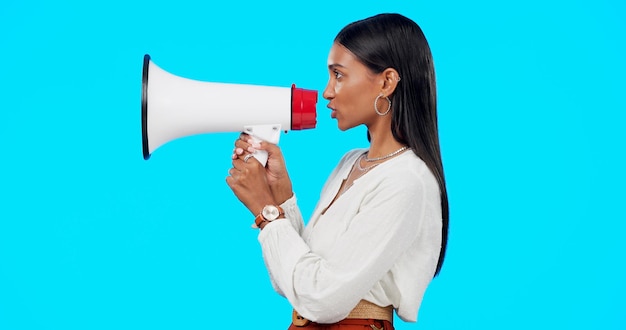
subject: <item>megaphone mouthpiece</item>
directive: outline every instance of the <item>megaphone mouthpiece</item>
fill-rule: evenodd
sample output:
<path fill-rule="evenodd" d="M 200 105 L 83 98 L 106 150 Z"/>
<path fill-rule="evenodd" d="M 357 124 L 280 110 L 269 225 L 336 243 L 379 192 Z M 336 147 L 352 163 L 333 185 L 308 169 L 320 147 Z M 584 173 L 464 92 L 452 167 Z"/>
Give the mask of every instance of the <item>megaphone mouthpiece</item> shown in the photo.
<path fill-rule="evenodd" d="M 291 127 L 293 130 L 297 130 L 315 128 L 316 124 L 316 114 L 317 92 L 298 88 L 293 83 L 292 88 L 292 118 Z"/>

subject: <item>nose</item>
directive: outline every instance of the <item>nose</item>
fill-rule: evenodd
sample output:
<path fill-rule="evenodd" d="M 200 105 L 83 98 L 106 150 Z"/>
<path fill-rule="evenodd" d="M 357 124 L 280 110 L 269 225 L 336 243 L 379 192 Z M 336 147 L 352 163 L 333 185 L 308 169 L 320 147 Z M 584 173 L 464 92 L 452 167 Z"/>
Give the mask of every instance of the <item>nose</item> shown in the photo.
<path fill-rule="evenodd" d="M 335 96 L 335 94 L 334 89 L 330 80 L 329 81 L 326 87 L 323 92 L 323 94 L 322 94 L 324 99 L 329 100 L 333 99 Z"/>

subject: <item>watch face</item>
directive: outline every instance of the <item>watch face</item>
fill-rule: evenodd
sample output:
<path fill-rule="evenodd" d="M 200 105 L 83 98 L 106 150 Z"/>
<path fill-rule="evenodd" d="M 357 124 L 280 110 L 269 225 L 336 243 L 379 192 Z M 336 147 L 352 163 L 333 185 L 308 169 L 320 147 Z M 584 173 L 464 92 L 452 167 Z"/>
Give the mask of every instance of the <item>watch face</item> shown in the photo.
<path fill-rule="evenodd" d="M 275 220 L 279 216 L 279 212 L 278 208 L 272 205 L 267 205 L 269 206 L 265 206 L 262 212 L 262 215 L 266 220 L 271 221 Z"/>

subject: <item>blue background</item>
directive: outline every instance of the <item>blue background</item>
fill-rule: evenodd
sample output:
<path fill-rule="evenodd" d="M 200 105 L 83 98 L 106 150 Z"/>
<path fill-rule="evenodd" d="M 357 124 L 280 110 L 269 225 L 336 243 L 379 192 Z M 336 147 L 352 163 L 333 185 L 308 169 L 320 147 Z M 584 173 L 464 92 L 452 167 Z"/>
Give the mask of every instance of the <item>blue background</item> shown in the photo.
<path fill-rule="evenodd" d="M 288 87 L 292 84 L 320 91 L 317 129 L 285 133 L 280 140 L 304 215 L 311 214 L 323 182 L 342 154 L 351 148 L 368 146 L 363 127 L 340 133 L 320 97 L 327 81 L 326 58 L 334 36 L 347 23 L 382 12 L 399 12 L 417 21 L 427 35 L 435 60 L 438 87 L 441 142 L 449 192 L 451 221 L 448 253 L 444 269 L 427 290 L 417 324 L 396 323 L 398 329 L 626 329 L 626 213 L 624 206 L 626 119 L 625 109 L 626 7 L 622 1 L 326 1 L 306 2 L 220 1 L 4 1 L 0 6 L 0 329 L 183 329 L 240 328 L 261 323 L 258 328 L 287 329 L 292 307 L 272 290 L 251 223 L 252 217 L 225 185 L 235 133 L 216 133 L 178 139 L 156 150 L 148 162 L 141 154 L 140 94 L 143 55 L 149 53 L 156 64 L 171 73 L 198 80 Z"/>

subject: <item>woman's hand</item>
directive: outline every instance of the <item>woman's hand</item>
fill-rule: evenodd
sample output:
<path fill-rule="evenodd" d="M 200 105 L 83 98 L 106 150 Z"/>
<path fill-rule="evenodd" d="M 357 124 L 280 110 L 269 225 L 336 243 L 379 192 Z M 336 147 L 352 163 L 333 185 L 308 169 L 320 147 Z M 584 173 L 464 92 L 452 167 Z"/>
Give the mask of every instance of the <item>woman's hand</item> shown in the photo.
<path fill-rule="evenodd" d="M 268 158 L 265 169 L 266 179 L 275 200 L 278 204 L 282 204 L 293 195 L 292 184 L 288 174 L 283 156 L 281 150 L 277 145 L 266 142 L 257 143 L 253 141 L 249 135 L 242 133 L 239 138 L 235 143 L 235 149 L 233 157 L 239 157 L 243 158 L 247 154 L 251 154 L 258 150 L 265 150 L 268 154 Z M 247 162 L 253 162 L 252 157 Z"/>
<path fill-rule="evenodd" d="M 254 158 L 250 152 L 244 152 L 237 147 L 232 157 L 233 159 L 232 163 L 233 167 L 229 171 L 229 176 L 225 179 L 228 185 L 236 196 L 250 211 L 255 216 L 259 214 L 265 205 L 277 205 L 267 180 L 265 168 Z"/>

